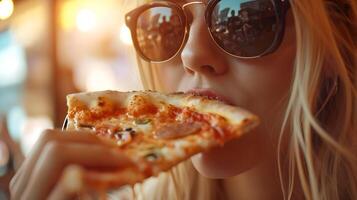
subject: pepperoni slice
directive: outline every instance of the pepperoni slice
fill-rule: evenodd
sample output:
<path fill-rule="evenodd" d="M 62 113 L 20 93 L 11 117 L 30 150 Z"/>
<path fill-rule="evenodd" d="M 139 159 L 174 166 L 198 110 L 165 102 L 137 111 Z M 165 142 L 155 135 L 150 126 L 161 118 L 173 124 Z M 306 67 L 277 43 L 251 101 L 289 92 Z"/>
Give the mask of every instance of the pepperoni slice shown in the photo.
<path fill-rule="evenodd" d="M 184 122 L 182 123 L 172 123 L 162 126 L 156 130 L 155 134 L 156 138 L 161 139 L 174 139 L 182 137 L 193 134 L 197 132 L 201 129 L 201 125 L 199 123 L 195 122 Z"/>

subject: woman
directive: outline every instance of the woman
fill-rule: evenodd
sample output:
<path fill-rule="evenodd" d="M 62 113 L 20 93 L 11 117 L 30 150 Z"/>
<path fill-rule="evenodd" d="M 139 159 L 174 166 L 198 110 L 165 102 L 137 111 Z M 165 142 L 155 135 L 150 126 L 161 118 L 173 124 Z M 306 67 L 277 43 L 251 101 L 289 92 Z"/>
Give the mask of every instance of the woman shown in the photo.
<path fill-rule="evenodd" d="M 227 100 L 232 104 L 246 108 L 260 116 L 262 123 L 258 128 L 243 138 L 209 152 L 195 156 L 189 161 L 162 175 L 156 180 L 147 181 L 142 188 L 135 188 L 138 196 L 147 199 L 195 199 L 357 199 L 357 159 L 356 155 L 357 93 L 356 89 L 357 49 L 356 33 L 357 3 L 353 0 L 338 1 L 310 0 L 282 1 L 278 0 L 244 1 L 227 0 L 215 1 L 158 1 L 152 4 L 145 4 L 126 15 L 127 23 L 132 30 L 133 40 L 140 58 L 142 79 L 146 88 L 169 92 L 180 90 Z M 88 134 L 80 137 L 73 135 L 63 135 L 58 131 L 47 131 L 12 181 L 11 190 L 14 198 L 38 199 L 48 196 L 56 198 L 71 198 L 82 188 L 66 188 L 60 178 L 66 167 L 72 164 L 93 169 L 100 167 L 117 167 L 126 164 L 126 158 L 107 147 L 100 145 L 100 141 Z M 243 30 L 244 38 L 229 32 L 228 22 L 230 10 L 248 14 L 244 23 L 250 24 L 249 30 Z M 180 17 L 181 24 L 175 24 L 175 35 L 170 35 L 170 40 L 146 27 L 160 27 L 160 19 L 163 15 L 170 23 L 170 17 Z M 152 34 L 159 35 L 153 40 L 148 41 Z"/>

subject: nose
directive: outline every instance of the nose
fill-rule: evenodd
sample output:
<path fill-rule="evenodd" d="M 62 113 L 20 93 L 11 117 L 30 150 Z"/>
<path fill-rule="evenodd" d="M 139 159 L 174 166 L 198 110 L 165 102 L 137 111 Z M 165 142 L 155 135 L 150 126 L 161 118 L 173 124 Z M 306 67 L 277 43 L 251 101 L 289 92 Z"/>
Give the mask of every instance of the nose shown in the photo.
<path fill-rule="evenodd" d="M 228 71 L 228 65 L 226 57 L 222 51 L 218 49 L 211 37 L 208 29 L 205 22 L 204 15 L 204 5 L 195 5 L 195 8 L 192 10 L 193 16 L 192 22 L 190 26 L 189 35 L 186 43 L 181 52 L 181 57 L 183 65 L 187 71 L 193 74 L 196 73 L 208 73 L 216 75 L 222 75 Z"/>

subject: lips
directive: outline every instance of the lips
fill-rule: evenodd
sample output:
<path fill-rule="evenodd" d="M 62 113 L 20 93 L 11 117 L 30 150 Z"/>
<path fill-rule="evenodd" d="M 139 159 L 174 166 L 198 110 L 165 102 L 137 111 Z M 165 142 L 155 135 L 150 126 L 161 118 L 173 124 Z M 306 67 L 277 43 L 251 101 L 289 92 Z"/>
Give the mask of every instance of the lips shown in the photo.
<path fill-rule="evenodd" d="M 233 103 L 225 97 L 221 95 L 220 95 L 213 91 L 209 89 L 197 88 L 196 89 L 192 89 L 186 92 L 186 93 L 195 95 L 200 96 L 207 97 L 209 99 L 218 100 L 223 102 L 224 103 L 231 105 L 233 105 Z"/>

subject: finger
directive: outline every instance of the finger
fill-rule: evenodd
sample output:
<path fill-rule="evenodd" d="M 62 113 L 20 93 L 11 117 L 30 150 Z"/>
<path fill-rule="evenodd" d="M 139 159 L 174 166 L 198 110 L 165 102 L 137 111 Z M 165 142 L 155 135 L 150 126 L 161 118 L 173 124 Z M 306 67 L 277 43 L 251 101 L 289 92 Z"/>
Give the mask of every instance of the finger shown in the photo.
<path fill-rule="evenodd" d="M 83 166 L 87 168 L 91 168 L 101 170 L 108 170 L 125 168 L 125 167 L 133 165 L 132 161 L 124 155 L 116 150 L 110 149 L 102 145 L 71 143 L 64 144 L 60 143 L 52 143 L 46 146 L 37 163 L 31 175 L 26 188 L 20 188 L 20 193 L 23 193 L 23 197 L 26 199 L 42 199 L 46 197 L 61 175 L 64 167 L 70 164 L 74 164 Z"/>
<path fill-rule="evenodd" d="M 47 144 L 51 141 L 66 142 L 72 142 L 85 143 L 94 144 L 105 143 L 110 144 L 105 141 L 98 139 L 98 137 L 92 134 L 84 132 L 64 132 L 57 130 L 45 130 L 38 142 L 36 144 L 31 152 L 20 168 L 18 172 L 10 182 L 10 189 L 12 194 L 16 194 L 20 190 L 26 185 L 36 163 L 42 151 L 46 144 Z"/>
<path fill-rule="evenodd" d="M 106 191 L 110 189 L 113 189 L 118 188 L 125 185 L 133 185 L 139 181 L 143 180 L 146 178 L 143 172 L 144 171 L 141 171 L 137 168 L 133 167 L 129 167 L 127 168 L 118 170 L 110 171 L 102 172 L 104 171 L 85 170 L 82 177 L 83 178 L 83 182 L 87 189 L 88 188 L 101 192 Z"/>
<path fill-rule="evenodd" d="M 123 170 L 115 171 L 101 172 L 103 171 L 95 171 L 87 170 L 75 165 L 70 166 L 66 167 L 61 177 L 59 182 L 56 186 L 52 191 L 49 197 L 50 200 L 72 199 L 76 197 L 81 197 L 85 196 L 94 197 L 93 199 L 106 199 L 105 197 L 108 190 L 114 188 L 118 188 L 124 185 L 130 184 L 132 185 L 137 182 L 139 177 L 145 178 L 133 168 L 127 168 Z"/>
<path fill-rule="evenodd" d="M 49 200 L 57 200 L 74 199 L 75 197 L 80 195 L 84 190 L 84 188 L 82 179 L 82 170 L 79 166 L 73 165 L 69 165 L 71 166 L 66 167 L 59 181 L 54 188 L 48 197 Z"/>
<path fill-rule="evenodd" d="M 15 184 L 21 175 L 24 170 L 22 169 L 27 168 L 32 169 L 32 167 L 36 161 L 45 144 L 52 140 L 62 141 L 81 142 L 81 141 L 90 143 L 92 141 L 94 142 L 98 140 L 96 137 L 91 134 L 87 134 L 83 133 L 79 134 L 63 134 L 66 133 L 58 130 L 45 130 L 41 135 L 40 139 L 38 141 L 35 145 L 32 151 L 30 152 L 28 157 L 20 167 L 18 171 L 15 175 L 11 181 L 10 186 L 11 188 Z M 88 137 L 87 139 L 87 135 L 89 135 Z M 90 141 L 87 140 L 89 139 Z"/>
<path fill-rule="evenodd" d="M 86 173 L 84 169 L 82 167 L 75 165 L 70 165 L 65 168 L 59 181 L 48 197 L 49 200 L 57 200 L 80 199 L 106 199 L 105 196 L 106 196 L 104 191 L 99 193 L 94 190 L 90 190 L 86 185 L 84 181 L 84 177 Z M 103 197 L 105 198 L 99 198 L 99 196 Z"/>
<path fill-rule="evenodd" d="M 10 191 L 12 187 L 13 189 L 16 184 L 19 178 L 22 173 L 22 166 L 24 165 L 21 165 L 18 170 L 17 172 L 12 178 L 9 184 Z"/>

